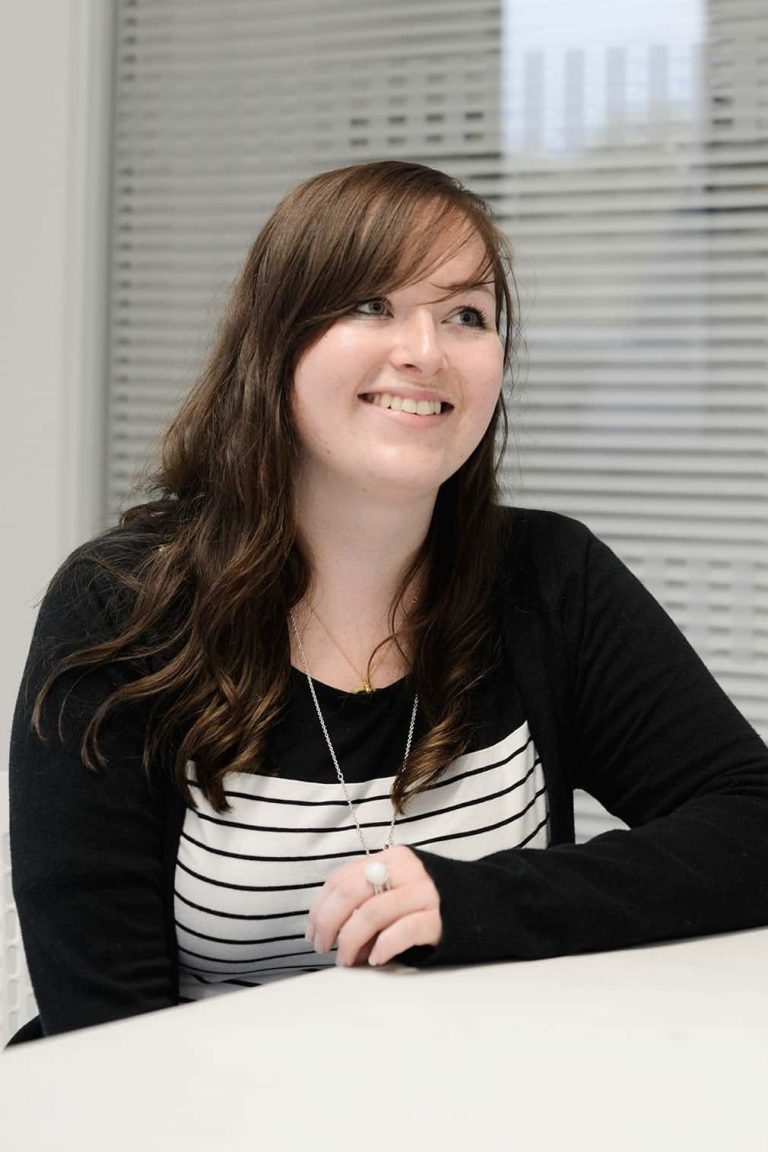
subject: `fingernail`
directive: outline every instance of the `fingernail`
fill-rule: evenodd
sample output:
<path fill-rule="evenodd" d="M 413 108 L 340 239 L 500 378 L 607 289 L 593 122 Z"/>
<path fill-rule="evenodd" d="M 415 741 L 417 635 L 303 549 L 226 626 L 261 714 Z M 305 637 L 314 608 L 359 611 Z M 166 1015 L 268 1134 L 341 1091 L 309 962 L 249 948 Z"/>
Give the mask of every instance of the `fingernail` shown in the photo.
<path fill-rule="evenodd" d="M 314 938 L 314 949 L 316 953 L 321 953 L 325 951 L 320 940 L 318 938 Z"/>
<path fill-rule="evenodd" d="M 314 931 L 312 927 L 308 926 L 305 932 L 305 940 L 312 942 L 314 935 Z"/>

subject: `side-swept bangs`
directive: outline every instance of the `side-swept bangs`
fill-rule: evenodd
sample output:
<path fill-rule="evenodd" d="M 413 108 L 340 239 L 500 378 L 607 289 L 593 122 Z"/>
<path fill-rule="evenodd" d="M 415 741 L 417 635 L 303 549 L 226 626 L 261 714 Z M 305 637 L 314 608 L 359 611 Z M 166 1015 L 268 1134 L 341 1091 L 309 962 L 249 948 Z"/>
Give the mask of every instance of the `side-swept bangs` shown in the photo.
<path fill-rule="evenodd" d="M 453 178 L 422 165 L 387 161 L 329 171 L 306 181 L 286 197 L 260 235 L 265 260 L 252 270 L 258 274 L 252 288 L 257 302 L 262 292 L 270 307 L 283 318 L 284 345 L 291 368 L 302 351 L 356 303 L 413 283 L 456 254 L 468 242 L 477 236 L 483 244 L 483 257 L 464 285 L 453 285 L 452 291 L 492 280 L 496 299 L 496 325 L 504 344 L 506 368 L 511 360 L 516 311 L 509 244 L 484 201 Z M 271 283 L 270 270 L 279 266 L 283 272 L 279 283 Z"/>

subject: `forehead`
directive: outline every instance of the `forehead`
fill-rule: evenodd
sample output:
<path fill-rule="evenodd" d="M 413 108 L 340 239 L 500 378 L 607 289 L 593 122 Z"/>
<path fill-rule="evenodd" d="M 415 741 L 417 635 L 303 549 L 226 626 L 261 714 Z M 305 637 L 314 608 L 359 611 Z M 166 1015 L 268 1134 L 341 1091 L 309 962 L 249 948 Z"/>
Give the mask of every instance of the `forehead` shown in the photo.
<path fill-rule="evenodd" d="M 475 235 L 467 240 L 458 251 L 438 254 L 428 277 L 433 282 L 445 287 L 485 283 L 489 282 L 492 286 L 494 281 L 493 270 L 485 245 L 479 236 Z"/>
<path fill-rule="evenodd" d="M 482 237 L 476 231 L 465 228 L 460 231 L 456 229 L 436 242 L 418 267 L 410 269 L 403 285 L 428 282 L 433 286 L 446 290 L 450 288 L 465 288 L 471 285 L 483 285 L 493 292 L 495 281 L 494 262 Z"/>

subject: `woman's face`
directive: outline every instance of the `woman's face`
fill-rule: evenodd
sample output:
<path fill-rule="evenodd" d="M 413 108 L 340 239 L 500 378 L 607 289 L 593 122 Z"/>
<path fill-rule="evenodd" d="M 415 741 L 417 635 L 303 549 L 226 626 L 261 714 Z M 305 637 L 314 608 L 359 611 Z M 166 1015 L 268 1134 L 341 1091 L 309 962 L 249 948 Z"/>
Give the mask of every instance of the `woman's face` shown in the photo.
<path fill-rule="evenodd" d="M 325 487 L 330 495 L 338 496 L 347 487 L 397 500 L 430 495 L 468 459 L 487 429 L 499 397 L 503 374 L 503 345 L 495 329 L 495 297 L 493 281 L 445 295 L 451 287 L 467 281 L 484 259 L 483 242 L 474 237 L 456 254 L 430 271 L 426 278 L 370 301 L 363 301 L 338 321 L 301 356 L 295 371 L 292 402 L 294 423 L 301 446 L 300 484 Z"/>

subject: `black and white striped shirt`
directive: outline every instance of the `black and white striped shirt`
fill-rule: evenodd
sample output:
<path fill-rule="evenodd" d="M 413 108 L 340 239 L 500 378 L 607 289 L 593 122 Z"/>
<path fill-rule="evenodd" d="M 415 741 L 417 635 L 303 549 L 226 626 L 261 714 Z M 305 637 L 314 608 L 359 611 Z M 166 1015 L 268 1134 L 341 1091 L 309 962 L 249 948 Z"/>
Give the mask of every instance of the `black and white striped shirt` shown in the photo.
<path fill-rule="evenodd" d="M 270 761 L 276 774 L 234 773 L 227 778 L 228 813 L 215 813 L 194 784 L 194 764 L 189 768 L 198 810 L 187 811 L 179 845 L 175 877 L 175 912 L 182 998 L 193 999 L 236 988 L 261 984 L 334 964 L 335 952 L 318 956 L 304 937 L 308 911 L 314 896 L 332 870 L 361 851 L 360 840 L 327 751 L 305 680 L 296 672 L 289 709 L 271 744 Z M 548 842 L 547 800 L 542 768 L 510 684 L 498 683 L 481 705 L 476 741 L 468 752 L 455 760 L 436 783 L 413 798 L 396 824 L 395 841 L 456 859 L 473 860 L 511 847 L 546 847 Z M 317 684 L 318 695 L 362 828 L 373 851 L 384 846 L 392 815 L 390 791 L 403 753 L 411 704 L 401 681 L 367 699 Z"/>

